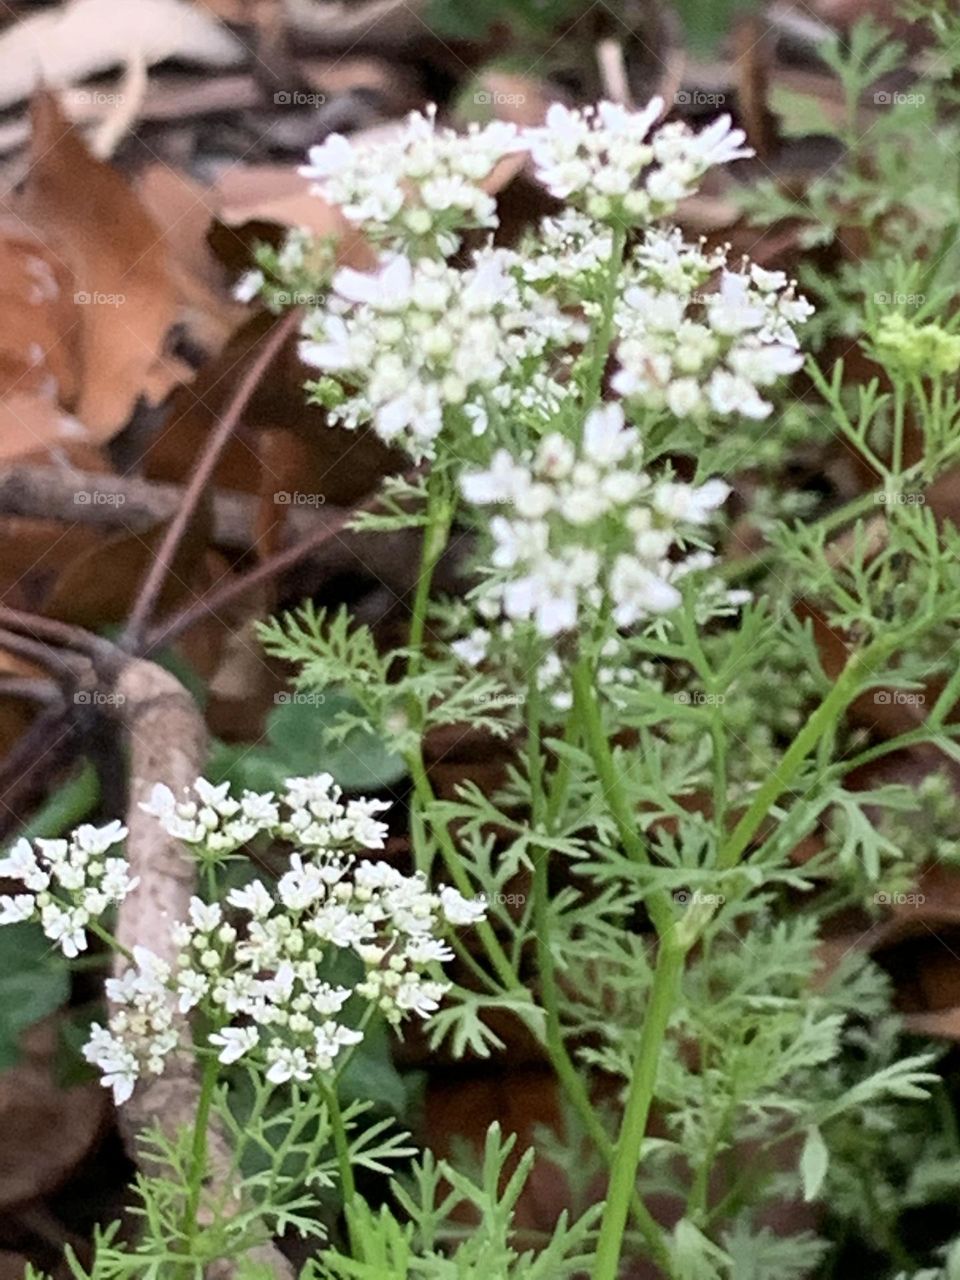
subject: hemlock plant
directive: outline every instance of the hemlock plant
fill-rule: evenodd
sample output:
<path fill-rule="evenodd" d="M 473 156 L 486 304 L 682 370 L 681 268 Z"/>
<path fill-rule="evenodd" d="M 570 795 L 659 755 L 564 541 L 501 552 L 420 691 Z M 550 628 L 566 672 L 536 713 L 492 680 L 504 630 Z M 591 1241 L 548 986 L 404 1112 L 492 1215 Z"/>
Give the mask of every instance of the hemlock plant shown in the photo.
<path fill-rule="evenodd" d="M 542 128 L 489 124 L 460 137 L 415 114 L 398 138 L 369 152 L 337 136 L 312 151 L 306 171 L 382 255 L 373 271 L 334 270 L 333 250 L 296 235 L 241 286 L 276 302 L 290 283 L 327 299 L 303 318 L 301 351 L 332 422 L 370 430 L 409 453 L 416 470 L 386 483 L 382 507 L 361 517 L 364 528 L 421 527 L 424 545 L 407 646 L 384 655 L 367 629 L 308 605 L 262 629 L 268 651 L 299 664 L 301 687 L 348 697 L 333 737 L 364 725 L 407 763 L 413 867 L 406 874 L 382 861 L 381 802 L 343 799 L 326 776 L 289 780 L 285 795 L 231 794 L 200 779 L 186 798 L 159 787 L 148 808 L 206 867 L 209 891 L 173 929 L 181 960 L 171 968 L 140 952 L 107 988 L 109 1014 L 84 1051 L 120 1102 L 175 1054 L 195 1054 L 204 1082 L 193 1145 L 154 1141 L 161 1169 L 140 1178 L 143 1234 L 132 1246 L 104 1233 L 88 1278 L 198 1276 L 212 1258 L 236 1257 L 238 1275 L 259 1275 L 246 1252 L 273 1233 L 293 1228 L 323 1238 L 303 1280 L 629 1275 L 640 1258 L 675 1280 L 778 1280 L 825 1274 L 856 1237 L 869 1243 L 879 1276 L 950 1276 L 958 1262 L 945 1241 L 904 1241 L 899 1224 L 905 1209 L 955 1196 L 960 1177 L 957 1132 L 931 1119 L 945 1099 L 932 1054 L 904 1045 L 885 974 L 856 950 L 825 975 L 820 945 L 824 921 L 844 907 L 878 912 L 930 856 L 956 857 L 940 782 L 848 790 L 850 770 L 911 744 L 933 743 L 955 760 L 960 673 L 947 653 L 960 603 L 959 538 L 917 499 L 960 449 L 959 341 L 945 322 L 866 315 L 864 344 L 888 380 L 848 389 L 841 370 L 808 366 L 820 406 L 801 424 L 784 378 L 800 369 L 809 304 L 784 275 L 685 240 L 668 221 L 710 168 L 751 154 L 726 117 L 700 131 L 658 124 L 661 101 L 640 110 L 552 108 Z M 375 1024 L 424 1019 L 432 1046 L 460 1056 L 499 1052 L 489 1015 L 519 1020 L 541 1043 L 566 1104 L 566 1131 L 544 1139 L 551 1160 L 568 1167 L 573 1201 L 591 1179 L 607 1188 L 601 1205 L 584 1195 L 534 1248 L 512 1229 L 532 1153 L 508 1165 L 512 1142 L 492 1125 L 476 1172 L 415 1150 L 361 1101 L 341 1106 L 343 1069 Z M 791 439 L 821 439 L 828 426 L 877 469 L 877 492 L 802 525 L 775 520 L 771 550 L 745 562 L 719 560 L 732 475 L 763 445 L 771 471 L 781 420 Z M 110 940 L 109 910 L 131 890 L 113 827 L 17 848 L 0 870 L 25 886 L 0 904 L 4 924 L 35 917 L 69 956 L 91 930 Z M 465 781 L 452 801 L 435 797 L 422 750 L 432 728 L 470 723 L 512 760 L 497 795 Z M 501 158 L 526 151 L 543 185 L 568 205 L 511 250 L 491 243 L 497 207 L 483 184 Z M 915 729 L 881 742 L 845 722 L 853 701 L 888 691 L 937 689 Z M 255 838 L 278 840 L 294 851 L 279 880 L 222 889 L 221 864 Z M 472 586 L 460 600 L 434 600 L 431 577 L 454 522 L 471 530 Z M 205 1127 L 212 1117 L 235 1142 L 235 1204 L 204 1203 Z M 809 600 L 845 654 L 838 675 L 826 676 L 812 630 L 793 605 Z M 773 1208 L 815 1201 L 822 1231 L 773 1232 Z M 354 1167 L 393 1173 L 388 1196 L 373 1205 L 358 1190 Z M 613 1102 L 594 1097 L 597 1072 L 618 1082 Z M 909 417 L 922 439 L 907 464 L 903 433 Z M 331 1198 L 343 1206 L 345 1231 L 329 1232 Z M 674 1205 L 665 1225 L 650 1209 L 652 1195 Z M 794 851 L 812 833 L 823 837 L 801 864 Z"/>

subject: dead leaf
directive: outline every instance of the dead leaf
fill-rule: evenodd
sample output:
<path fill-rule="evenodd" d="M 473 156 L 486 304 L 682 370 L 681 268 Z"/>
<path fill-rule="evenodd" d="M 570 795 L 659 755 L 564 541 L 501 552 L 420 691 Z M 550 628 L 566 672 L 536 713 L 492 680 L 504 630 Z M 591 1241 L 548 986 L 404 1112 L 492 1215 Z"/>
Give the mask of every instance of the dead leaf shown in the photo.
<path fill-rule="evenodd" d="M 33 109 L 32 164 L 19 212 L 54 247 L 58 257 L 73 273 L 81 358 L 80 388 L 75 413 L 98 441 L 108 439 L 127 421 L 153 367 L 159 362 L 163 343 L 177 313 L 162 235 L 119 173 L 91 156 L 75 129 L 66 123 L 52 95 L 45 92 L 37 97 Z"/>
<path fill-rule="evenodd" d="M 156 164 L 149 167 L 140 177 L 136 190 L 146 210 L 160 230 L 168 255 L 168 266 L 177 295 L 181 317 L 192 339 L 203 349 L 212 354 L 217 353 L 246 316 L 248 308 L 233 301 L 224 267 L 214 254 L 207 239 L 211 224 L 219 215 L 219 196 L 210 188 L 204 187 L 164 164 Z"/>

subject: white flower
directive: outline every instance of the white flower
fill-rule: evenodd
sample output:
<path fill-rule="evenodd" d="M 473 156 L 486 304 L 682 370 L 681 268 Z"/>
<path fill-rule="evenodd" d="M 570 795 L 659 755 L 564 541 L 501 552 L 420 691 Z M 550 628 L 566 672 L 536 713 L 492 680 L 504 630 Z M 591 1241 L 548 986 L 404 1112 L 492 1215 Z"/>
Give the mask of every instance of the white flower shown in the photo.
<path fill-rule="evenodd" d="M 521 258 L 512 251 L 488 247 L 475 252 L 471 265 L 461 271 L 432 259 L 384 258 L 376 272 L 340 271 L 334 279 L 335 293 L 325 306 L 304 317 L 301 358 L 342 383 L 342 400 L 330 409 L 330 420 L 352 429 L 371 422 L 382 439 L 403 443 L 415 457 L 432 456 L 435 440 L 448 422 L 478 434 L 488 431 L 492 401 L 505 412 L 516 406 L 542 407 L 544 416 L 554 411 L 556 398 L 569 393 L 547 377 L 530 378 L 529 357 L 536 354 L 543 362 L 551 352 L 569 348 L 586 337 L 583 321 L 562 308 L 556 299 L 521 280 Z"/>
<path fill-rule="evenodd" d="M 240 910 L 246 911 L 252 916 L 257 919 L 265 918 L 273 910 L 274 903 L 262 882 L 258 880 L 254 880 L 244 887 L 232 889 L 228 895 L 227 900 L 230 905 Z"/>
<path fill-rule="evenodd" d="M 486 656 L 489 644 L 489 633 L 481 628 L 475 628 L 468 637 L 453 642 L 450 647 L 452 652 L 466 665 L 473 667 L 478 666 Z"/>
<path fill-rule="evenodd" d="M 35 898 L 30 894 L 24 895 L 0 895 L 0 925 L 14 924 L 29 920 L 33 917 L 35 909 Z"/>
<path fill-rule="evenodd" d="M 246 272 L 239 278 L 234 287 L 234 297 L 238 302 L 245 303 L 252 301 L 260 292 L 265 282 L 265 278 L 262 271 L 254 269 Z"/>
<path fill-rule="evenodd" d="M 399 132 L 386 140 L 364 145 L 334 134 L 309 152 L 309 164 L 300 171 L 317 182 L 314 191 L 341 208 L 348 220 L 363 227 L 369 238 L 398 247 L 418 245 L 450 254 L 456 249 L 462 229 L 496 226 L 494 199 L 479 185 L 502 157 L 524 147 L 515 125 L 497 121 L 482 127 L 473 124 L 464 135 L 435 127 L 435 107 L 425 115 L 413 113 Z"/>
<path fill-rule="evenodd" d="M 257 1047 L 259 1040 L 259 1034 L 256 1026 L 241 1027 L 225 1027 L 219 1032 L 211 1033 L 208 1038 L 210 1044 L 219 1049 L 218 1060 L 225 1065 L 233 1064 Z"/>
<path fill-rule="evenodd" d="M 0 861 L 0 877 L 21 880 L 28 889 L 39 893 L 48 887 L 50 877 L 41 867 L 29 842 L 21 837 L 15 844 L 7 857 Z"/>
<path fill-rule="evenodd" d="M 194 895 L 190 900 L 189 907 L 190 922 L 195 930 L 206 933 L 211 933 L 220 925 L 222 918 L 222 910 L 217 903 L 207 904 Z"/>
<path fill-rule="evenodd" d="M 627 270 L 638 282 L 625 285 L 615 309 L 618 369 L 611 382 L 616 392 L 653 410 L 667 409 L 679 418 L 726 417 L 736 413 L 755 420 L 767 417 L 772 407 L 757 392 L 799 369 L 803 361 L 791 323 L 806 318 L 811 309 L 804 299 L 798 299 L 781 273 L 722 270 L 719 291 L 704 291 L 711 275 L 725 261 L 722 252 L 706 255 L 700 246 L 686 246 L 676 234 L 650 233 Z"/>
<path fill-rule="evenodd" d="M 462 926 L 472 925 L 485 918 L 486 912 L 486 903 L 481 899 L 470 900 L 466 898 L 455 888 L 451 886 L 446 886 L 440 890 L 440 902 L 443 913 L 447 921 L 453 925 Z"/>

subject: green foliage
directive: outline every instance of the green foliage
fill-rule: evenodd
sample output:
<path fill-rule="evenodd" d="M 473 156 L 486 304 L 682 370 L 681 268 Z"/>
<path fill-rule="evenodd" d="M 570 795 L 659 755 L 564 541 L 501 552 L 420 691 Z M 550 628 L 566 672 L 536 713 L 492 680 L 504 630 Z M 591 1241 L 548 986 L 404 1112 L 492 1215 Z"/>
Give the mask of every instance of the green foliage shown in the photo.
<path fill-rule="evenodd" d="M 505 1139 L 497 1122 L 487 1130 L 481 1166 L 474 1177 L 429 1153 L 416 1162 L 403 1182 L 393 1182 L 393 1193 L 404 1220 L 383 1205 L 377 1213 L 361 1201 L 348 1213 L 353 1251 L 351 1257 L 330 1250 L 310 1268 L 302 1280 L 462 1280 L 475 1276 L 494 1276 L 501 1280 L 560 1280 L 580 1274 L 590 1261 L 589 1244 L 598 1213 L 590 1211 L 572 1224 L 563 1212 L 549 1237 L 537 1250 L 522 1250 L 515 1240 L 514 1215 L 533 1163 L 533 1151 L 525 1151 L 510 1174 L 506 1168 L 516 1142 L 515 1134 Z"/>
<path fill-rule="evenodd" d="M 406 774 L 402 760 L 388 751 L 378 737 L 354 722 L 359 705 L 347 696 L 332 692 L 322 695 L 293 693 L 279 695 L 279 705 L 268 715 L 265 739 L 253 745 L 219 743 L 213 753 L 208 771 L 215 781 L 229 780 L 236 788 L 263 791 L 280 791 L 286 778 L 328 771 L 345 791 L 369 793 L 395 786 Z M 336 731 L 342 720 L 352 721 L 346 734 Z"/>
<path fill-rule="evenodd" d="M 13 1065 L 19 1057 L 19 1037 L 24 1030 L 60 1007 L 67 999 L 69 992 L 69 972 L 59 953 L 52 953 L 48 942 L 38 927 L 32 924 L 21 924 L 0 929 L 0 1070 Z"/>

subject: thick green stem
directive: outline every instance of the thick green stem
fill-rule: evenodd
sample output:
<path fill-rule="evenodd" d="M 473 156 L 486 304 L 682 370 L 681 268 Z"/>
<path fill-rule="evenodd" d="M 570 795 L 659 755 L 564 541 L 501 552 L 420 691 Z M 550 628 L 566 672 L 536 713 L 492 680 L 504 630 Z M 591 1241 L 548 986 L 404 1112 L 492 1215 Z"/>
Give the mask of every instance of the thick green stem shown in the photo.
<path fill-rule="evenodd" d="M 348 1207 L 357 1194 L 350 1158 L 349 1143 L 335 1084 L 323 1089 L 328 1108 L 341 1185 L 344 1206 Z"/>
<path fill-rule="evenodd" d="M 194 1125 L 186 1203 L 182 1225 L 185 1253 L 189 1259 L 194 1251 L 198 1228 L 198 1214 L 203 1185 L 206 1175 L 208 1135 L 212 1106 L 220 1066 L 215 1055 L 211 1054 L 204 1061 L 201 1079 L 201 1085 Z M 196 1270 L 193 1262 L 187 1262 L 182 1273 L 186 1280 L 193 1276 Z"/>
<path fill-rule="evenodd" d="M 629 1208 L 634 1193 L 642 1146 L 654 1093 L 658 1066 L 683 967 L 686 949 L 668 936 L 661 940 L 651 990 L 650 1000 L 634 1065 L 620 1132 L 616 1146 L 592 1275 L 593 1280 L 616 1280 Z"/>
<path fill-rule="evenodd" d="M 608 1166 L 613 1163 L 613 1144 L 595 1110 L 584 1082 L 568 1052 L 563 1034 L 560 1012 L 560 997 L 551 938 L 549 883 L 549 846 L 541 846 L 534 853 L 533 902 L 533 921 L 541 1003 L 545 1016 L 545 1045 L 555 1074 L 568 1100 L 577 1113 L 587 1135 L 594 1143 Z M 565 790 L 568 768 L 565 757 L 559 762 L 548 799 L 543 787 L 540 721 L 540 692 L 536 682 L 537 663 L 533 662 L 527 696 L 527 732 L 528 773 L 531 789 L 531 816 L 535 828 L 542 827 L 545 834 L 552 833 Z M 648 1244 L 651 1256 L 662 1266 L 670 1259 L 659 1227 L 639 1195 L 634 1194 L 630 1210 Z"/>
<path fill-rule="evenodd" d="M 757 791 L 752 802 L 720 849 L 717 859 L 718 869 L 728 869 L 736 865 L 776 801 L 789 786 L 823 735 L 829 732 L 857 692 L 865 671 L 884 659 L 895 646 L 896 641 L 884 636 L 850 657 L 833 687 L 809 718 L 776 767 Z"/>

